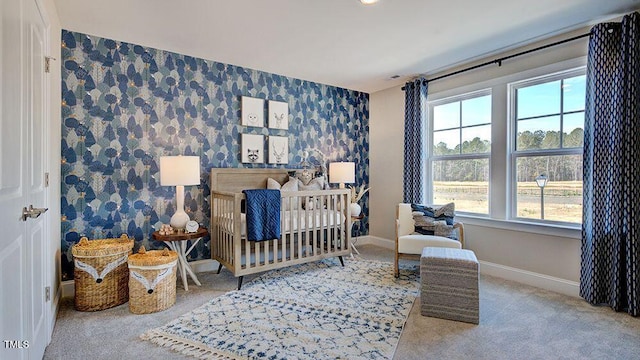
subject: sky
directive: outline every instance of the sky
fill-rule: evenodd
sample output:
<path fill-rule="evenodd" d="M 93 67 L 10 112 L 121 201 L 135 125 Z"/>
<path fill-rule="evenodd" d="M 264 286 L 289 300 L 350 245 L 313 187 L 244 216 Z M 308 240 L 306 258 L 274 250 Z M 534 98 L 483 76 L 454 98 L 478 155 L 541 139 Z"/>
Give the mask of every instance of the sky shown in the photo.
<path fill-rule="evenodd" d="M 491 140 L 491 95 L 486 95 L 470 99 L 441 105 L 433 107 L 433 127 L 434 145 L 444 141 L 451 150 L 459 144 L 461 134 L 463 142 L 472 140 L 476 136 L 483 140 Z M 572 111 L 583 111 L 585 100 L 585 75 L 564 79 L 561 87 L 561 80 L 552 81 L 517 89 L 517 119 L 555 114 Z M 517 132 L 541 130 L 545 131 L 560 131 L 560 116 L 553 115 L 547 117 L 525 120 L 517 120 Z M 563 115 L 563 132 L 568 133 L 577 128 L 583 128 L 584 120 L 584 112 L 573 114 Z M 445 130 L 460 126 L 462 121 L 462 135 L 459 129 Z M 561 91 L 563 96 L 563 110 L 560 105 Z"/>

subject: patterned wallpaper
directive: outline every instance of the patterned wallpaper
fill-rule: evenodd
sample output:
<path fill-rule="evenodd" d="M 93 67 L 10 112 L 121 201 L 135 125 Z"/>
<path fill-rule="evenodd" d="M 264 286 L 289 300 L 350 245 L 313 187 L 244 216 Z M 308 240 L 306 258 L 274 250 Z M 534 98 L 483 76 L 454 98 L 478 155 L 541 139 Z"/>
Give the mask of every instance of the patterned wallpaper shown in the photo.
<path fill-rule="evenodd" d="M 329 161 L 356 161 L 357 184 L 369 184 L 369 98 L 368 94 L 127 43 L 63 30 L 62 35 L 62 161 L 61 168 L 62 254 L 63 280 L 74 278 L 71 247 L 83 235 L 91 239 L 120 236 L 123 232 L 135 238 L 136 249 L 143 244 L 147 249 L 163 247 L 149 237 L 161 223 L 168 223 L 175 206 L 175 189 L 159 185 L 159 157 L 163 155 L 199 155 L 201 160 L 201 185 L 185 187 L 185 207 L 191 218 L 209 228 L 209 169 L 216 167 L 276 167 L 268 164 L 243 164 L 240 160 L 240 139 L 242 133 L 282 136 L 289 138 L 289 168 L 300 167 L 303 150 L 315 148 L 324 153 Z M 241 126 L 240 103 L 242 95 L 289 103 L 289 130 Z M 210 258 L 209 242 L 207 238 L 190 253 L 191 260 Z M 364 213 L 368 213 L 368 197 L 361 201 Z M 367 234 L 368 223 L 359 224 L 361 234 Z M 311 162 L 317 164 L 317 155 L 311 151 Z"/>

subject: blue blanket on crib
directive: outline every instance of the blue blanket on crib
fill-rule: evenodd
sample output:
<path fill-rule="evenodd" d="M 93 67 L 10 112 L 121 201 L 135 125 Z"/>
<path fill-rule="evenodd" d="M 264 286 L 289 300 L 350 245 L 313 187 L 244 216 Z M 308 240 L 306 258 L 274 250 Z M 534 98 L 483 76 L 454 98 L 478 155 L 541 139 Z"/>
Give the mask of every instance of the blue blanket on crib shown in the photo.
<path fill-rule="evenodd" d="M 242 190 L 246 198 L 246 217 L 247 239 L 251 241 L 261 241 L 275 239 L 279 239 L 281 235 L 280 220 L 281 199 L 280 190 L 262 189 L 254 190 Z"/>

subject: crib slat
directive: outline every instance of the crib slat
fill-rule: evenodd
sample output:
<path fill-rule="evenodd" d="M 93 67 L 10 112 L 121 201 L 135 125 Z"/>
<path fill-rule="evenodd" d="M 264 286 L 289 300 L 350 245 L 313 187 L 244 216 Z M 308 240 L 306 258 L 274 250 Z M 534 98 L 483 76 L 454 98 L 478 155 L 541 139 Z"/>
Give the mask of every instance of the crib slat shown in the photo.
<path fill-rule="evenodd" d="M 312 228 L 310 238 L 313 256 L 317 256 L 318 238 L 318 227 L 317 220 L 318 214 L 323 205 L 321 196 L 316 195 L 316 204 L 318 204 L 321 206 L 315 206 L 313 210 L 312 217 Z"/>
<path fill-rule="evenodd" d="M 283 254 L 283 258 L 285 258 L 289 260 L 293 259 L 293 244 L 294 238 L 293 234 L 294 224 L 294 198 L 290 196 L 289 200 L 290 206 L 289 218 L 290 218 L 289 224 L 288 235 L 288 245 L 287 252 Z"/>
<path fill-rule="evenodd" d="M 301 250 L 302 243 L 302 239 L 303 213 L 304 215 L 302 204 L 302 197 L 297 197 L 296 202 L 298 203 L 297 220 L 297 247 L 292 255 L 292 258 L 295 254 L 295 258 L 299 259 L 302 255 L 302 248 Z"/>
<path fill-rule="evenodd" d="M 269 240 L 271 241 L 266 241 L 264 242 L 263 251 L 261 256 L 263 256 L 264 260 L 263 262 L 265 266 L 266 265 L 269 264 L 270 260 L 268 255 L 269 245 L 275 240 Z"/>

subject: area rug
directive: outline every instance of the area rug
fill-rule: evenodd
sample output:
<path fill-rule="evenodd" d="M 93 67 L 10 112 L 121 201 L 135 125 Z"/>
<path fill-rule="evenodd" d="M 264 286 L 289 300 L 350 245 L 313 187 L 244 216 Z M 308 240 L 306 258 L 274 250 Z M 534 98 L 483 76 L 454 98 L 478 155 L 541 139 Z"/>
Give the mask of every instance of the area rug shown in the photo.
<path fill-rule="evenodd" d="M 359 259 L 345 259 L 345 268 L 335 259 L 327 259 L 268 272 L 249 283 L 240 291 L 231 291 L 161 327 L 146 332 L 141 338 L 181 353 L 199 358 L 240 359 L 391 359 L 412 305 L 418 294 L 418 272 L 414 269 L 403 270 L 399 279 L 393 277 L 393 264 Z"/>

